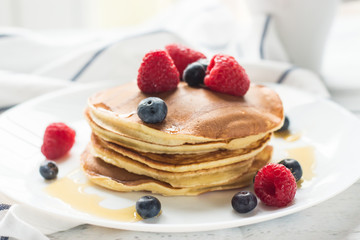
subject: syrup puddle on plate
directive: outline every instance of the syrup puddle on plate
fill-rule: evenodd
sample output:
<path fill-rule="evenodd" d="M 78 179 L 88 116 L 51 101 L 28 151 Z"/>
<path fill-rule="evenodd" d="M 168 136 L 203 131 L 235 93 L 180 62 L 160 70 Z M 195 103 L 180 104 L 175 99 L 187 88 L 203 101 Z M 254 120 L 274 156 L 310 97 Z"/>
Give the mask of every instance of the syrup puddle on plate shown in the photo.
<path fill-rule="evenodd" d="M 307 181 L 309 181 L 315 176 L 314 171 L 315 160 L 314 147 L 310 146 L 306 146 L 302 147 L 299 147 L 287 149 L 285 151 L 287 155 L 287 158 L 291 158 L 297 160 L 300 164 L 302 168 L 303 172 L 303 174 L 302 178 Z"/>
<path fill-rule="evenodd" d="M 304 181 L 311 181 L 315 175 L 314 171 L 315 163 L 315 150 L 313 146 L 303 146 L 301 147 L 297 147 L 285 149 L 285 157 L 287 158 L 291 158 L 297 160 L 300 164 L 302 168 L 303 174 L 302 178 L 298 181 L 298 187 L 301 187 L 302 183 L 304 183 Z M 275 132 L 274 135 L 275 137 L 280 138 L 287 142 L 293 142 L 297 141 L 301 139 L 302 134 L 299 132 L 294 133 L 288 130 L 280 132 Z"/>
<path fill-rule="evenodd" d="M 293 142 L 299 140 L 301 137 L 301 133 L 297 132 L 299 133 L 293 133 L 288 130 L 280 132 L 275 132 L 274 135 L 276 137 L 281 138 L 288 142 Z"/>
<path fill-rule="evenodd" d="M 315 150 L 313 146 L 303 146 L 301 147 L 297 147 L 285 149 L 284 150 L 285 155 L 283 159 L 288 158 L 294 159 L 298 161 L 301 165 L 303 174 L 301 179 L 297 182 L 297 187 L 299 188 L 304 187 L 315 177 L 315 173 L 314 170 L 316 161 L 315 156 Z"/>
<path fill-rule="evenodd" d="M 94 186 L 90 182 L 80 183 L 74 175 L 78 174 L 80 170 L 75 170 L 66 176 L 53 182 L 46 187 L 45 190 L 50 196 L 57 198 L 68 204 L 73 208 L 80 211 L 99 217 L 107 219 L 125 222 L 134 222 L 142 220 L 142 219 L 136 212 L 135 206 L 131 206 L 126 208 L 118 209 L 110 209 L 104 207 L 100 204 L 105 198 L 93 193 L 87 193 L 85 188 L 90 188 Z"/>

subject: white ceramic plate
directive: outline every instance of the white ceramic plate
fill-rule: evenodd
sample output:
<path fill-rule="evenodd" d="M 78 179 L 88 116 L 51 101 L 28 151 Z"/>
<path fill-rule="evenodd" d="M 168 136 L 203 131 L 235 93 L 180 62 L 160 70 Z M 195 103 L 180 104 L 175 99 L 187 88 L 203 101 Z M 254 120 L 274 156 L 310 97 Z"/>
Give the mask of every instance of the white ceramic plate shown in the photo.
<path fill-rule="evenodd" d="M 43 180 L 38 171 L 39 164 L 45 159 L 40 152 L 42 137 L 45 127 L 52 122 L 65 122 L 76 130 L 77 134 L 76 142 L 67 159 L 59 164 L 59 179 L 75 169 L 79 169 L 79 157 L 89 140 L 90 130 L 83 117 L 87 97 L 98 91 L 101 87 L 92 85 L 64 90 L 37 98 L 2 114 L 0 118 L 0 189 L 11 198 L 47 212 L 79 222 L 114 228 L 142 231 L 163 232 L 178 232 L 211 230 L 246 225 L 281 217 L 310 207 L 328 199 L 346 189 L 359 178 L 360 161 L 353 161 L 360 146 L 358 139 L 360 132 L 360 125 L 358 119 L 347 111 L 330 101 L 318 98 L 293 89 L 281 86 L 271 85 L 280 95 L 283 100 L 286 112 L 291 121 L 291 129 L 296 132 L 301 132 L 301 139 L 295 142 L 287 142 L 281 139 L 273 139 L 272 144 L 275 149 L 274 159 L 281 155 L 283 149 L 301 146 L 314 146 L 316 162 L 314 170 L 315 176 L 298 190 L 295 199 L 291 205 L 283 208 L 272 208 L 259 204 L 253 212 L 243 215 L 238 214 L 231 209 L 231 198 L 238 191 L 227 191 L 208 193 L 193 197 L 164 197 L 158 196 L 162 204 L 162 212 L 161 216 L 151 221 L 141 221 L 132 223 L 109 220 L 93 216 L 72 208 L 67 204 L 46 194 L 43 190 L 49 183 Z M 109 208 L 123 208 L 134 204 L 137 199 L 145 193 L 117 193 L 97 188 L 98 193 L 106 197 L 102 205 Z"/>

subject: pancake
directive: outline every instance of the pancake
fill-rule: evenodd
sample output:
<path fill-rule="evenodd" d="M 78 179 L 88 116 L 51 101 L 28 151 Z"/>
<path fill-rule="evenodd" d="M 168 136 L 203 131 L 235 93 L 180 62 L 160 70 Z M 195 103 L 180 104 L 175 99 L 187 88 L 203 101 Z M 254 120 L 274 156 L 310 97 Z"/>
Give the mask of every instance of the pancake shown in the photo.
<path fill-rule="evenodd" d="M 90 143 L 81 158 L 83 169 L 91 181 L 104 187 L 118 191 L 148 191 L 165 195 L 196 195 L 204 192 L 243 187 L 249 185 L 255 173 L 271 159 L 272 149 L 268 144 L 274 131 L 281 127 L 284 119 L 282 103 L 276 92 L 266 87 L 258 85 L 251 85 L 249 91 L 242 98 L 212 91 L 205 88 L 193 88 L 184 83 L 180 83 L 176 90 L 148 95 L 141 92 L 134 81 L 124 85 L 99 92 L 90 97 L 85 112 L 85 117 L 92 131 Z M 164 121 L 156 124 L 148 124 L 140 120 L 136 112 L 139 102 L 149 96 L 163 98 L 169 110 Z"/>
<path fill-rule="evenodd" d="M 91 117 L 97 125 L 109 131 L 121 133 L 134 139 L 161 145 L 181 145 L 195 143 L 202 143 L 214 141 L 246 138 L 275 131 L 281 127 L 283 119 L 283 110 L 282 103 L 278 95 L 272 90 L 266 87 L 258 85 L 251 85 L 249 90 L 243 98 L 215 92 L 204 88 L 192 88 L 182 81 L 174 91 L 151 94 L 140 92 L 135 82 L 130 83 L 100 92 L 89 98 L 88 104 Z M 138 103 L 149 96 L 162 98 L 166 103 L 168 108 L 168 115 L 162 123 L 154 124 L 147 124 L 141 121 L 136 113 Z"/>
<path fill-rule="evenodd" d="M 106 154 L 104 149 L 108 149 L 114 151 L 122 156 L 122 158 L 128 158 L 146 165 L 151 168 L 172 172 L 184 172 L 205 169 L 227 165 L 246 160 L 254 156 L 263 150 L 270 139 L 271 133 L 264 138 L 250 145 L 246 148 L 232 151 L 226 150 L 219 150 L 215 152 L 211 152 L 202 154 L 159 154 L 138 152 L 110 142 L 105 141 L 93 134 L 91 137 L 92 148 L 97 149 L 104 154 Z M 121 161 L 116 164 L 117 165 L 121 165 Z"/>
<path fill-rule="evenodd" d="M 166 182 L 175 187 L 188 187 L 218 184 L 224 183 L 230 179 L 236 178 L 237 174 L 246 172 L 251 165 L 251 159 L 237 163 L 209 169 L 203 169 L 194 171 L 182 172 L 172 172 L 155 169 L 149 167 L 144 164 L 134 161 L 115 152 L 104 148 L 96 148 L 91 152 L 94 156 L 102 158 L 104 161 L 119 167 L 122 167 L 129 171 L 137 174 L 144 175 Z"/>
<path fill-rule="evenodd" d="M 211 152 L 216 151 L 220 149 L 235 150 L 248 145 L 264 137 L 270 133 L 264 133 L 256 135 L 243 138 L 214 141 L 194 143 L 186 143 L 182 145 L 176 145 L 156 144 L 153 142 L 142 141 L 124 134 L 120 132 L 116 132 L 102 127 L 95 123 L 91 117 L 86 109 L 85 116 L 92 130 L 96 135 L 109 142 L 113 142 L 113 143 L 144 152 L 172 154 L 185 154 L 198 153 Z"/>
<path fill-rule="evenodd" d="M 231 189 L 244 187 L 250 185 L 253 177 L 257 170 L 268 163 L 271 157 L 272 148 L 268 146 L 260 153 L 255 157 L 252 165 L 247 172 L 241 175 L 231 183 L 221 184 L 222 185 L 208 187 L 208 186 L 188 188 L 179 188 L 173 187 L 169 184 L 152 178 L 147 176 L 131 173 L 124 169 L 105 162 L 100 158 L 94 157 L 90 152 L 90 148 L 88 147 L 81 156 L 81 165 L 83 170 L 88 177 L 90 181 L 105 188 L 121 192 L 140 191 L 146 191 L 167 196 L 175 196 L 196 195 L 211 191 Z"/>

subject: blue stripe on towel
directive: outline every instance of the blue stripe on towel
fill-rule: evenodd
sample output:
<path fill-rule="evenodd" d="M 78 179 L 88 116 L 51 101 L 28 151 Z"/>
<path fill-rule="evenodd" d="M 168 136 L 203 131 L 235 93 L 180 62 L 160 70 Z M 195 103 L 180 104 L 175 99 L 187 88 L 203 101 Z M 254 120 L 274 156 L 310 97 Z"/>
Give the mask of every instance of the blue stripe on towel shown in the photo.
<path fill-rule="evenodd" d="M 260 42 L 260 49 L 259 47 L 260 58 L 263 59 L 265 58 L 264 53 L 264 48 L 265 40 L 268 30 L 269 24 L 271 19 L 271 15 L 267 15 L 266 18 L 264 25 L 262 34 Z"/>
<path fill-rule="evenodd" d="M 4 210 L 8 210 L 9 209 L 11 205 L 5 204 L 0 204 L 0 211 Z"/>
<path fill-rule="evenodd" d="M 132 35 L 126 36 L 107 45 L 96 51 L 90 59 L 86 62 L 84 66 L 80 68 L 80 69 L 71 79 L 71 81 L 76 81 L 87 68 L 94 62 L 97 57 L 101 55 L 105 50 L 109 48 L 113 45 L 121 41 L 126 40 L 133 38 L 157 33 L 168 32 L 168 31 L 160 29 L 156 29 L 151 31 L 142 33 L 139 34 L 139 33 Z"/>
<path fill-rule="evenodd" d="M 114 43 L 110 44 L 102 48 L 95 52 L 95 53 L 83 67 L 75 74 L 71 80 L 72 81 L 76 81 L 79 77 L 91 64 L 99 55 L 112 45 L 114 45 L 112 44 Z"/>
<path fill-rule="evenodd" d="M 291 66 L 291 67 L 285 70 L 281 75 L 277 81 L 277 83 L 281 84 L 282 83 L 283 83 L 286 78 L 289 74 L 291 72 L 296 69 L 298 68 L 295 66 Z"/>
<path fill-rule="evenodd" d="M 14 35 L 4 34 L 0 34 L 0 38 L 11 37 Z"/>
<path fill-rule="evenodd" d="M 0 107 L 0 113 L 9 109 L 15 106 L 16 105 L 10 105 L 8 106 Z"/>
<path fill-rule="evenodd" d="M 7 210 L 9 209 L 11 205 L 5 204 L 0 204 L 0 211 Z M 7 240 L 10 238 L 5 236 L 0 236 L 0 240 Z"/>

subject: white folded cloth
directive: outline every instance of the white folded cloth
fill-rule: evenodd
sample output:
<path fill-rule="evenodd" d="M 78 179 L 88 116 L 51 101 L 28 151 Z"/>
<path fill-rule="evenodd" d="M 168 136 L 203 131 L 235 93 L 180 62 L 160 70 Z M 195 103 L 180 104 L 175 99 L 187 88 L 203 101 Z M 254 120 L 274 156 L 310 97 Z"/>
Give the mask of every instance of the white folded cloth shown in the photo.
<path fill-rule="evenodd" d="M 41 36 L 33 37 L 28 37 L 24 34 L 7 36 L 5 40 L 0 37 L 0 52 L 8 52 L 0 58 L 0 109 L 6 109 L 21 102 L 44 93 L 78 84 L 93 82 L 111 82 L 119 84 L 136 78 L 138 66 L 145 53 L 152 49 L 163 49 L 166 44 L 174 42 L 185 43 L 180 37 L 166 30 L 149 30 L 118 37 L 114 37 L 104 40 L 95 40 L 91 43 L 79 46 L 78 40 L 70 45 L 70 43 L 64 43 L 68 46 L 59 46 L 59 43 L 51 47 L 43 42 L 52 38 L 41 39 Z M 299 68 L 290 64 L 267 60 L 256 61 L 250 57 L 241 57 L 234 51 L 234 56 L 238 58 L 240 63 L 247 67 L 247 71 L 253 82 L 279 82 L 307 90 L 326 96 L 327 91 L 319 76 L 311 71 Z M 203 50 L 209 59 L 214 54 L 214 50 Z M 62 48 L 63 53 L 60 57 L 57 48 Z M 27 62 L 32 62 L 33 69 L 29 69 Z M 45 49 L 39 48 L 42 43 Z M 18 54 L 19 50 L 23 54 Z"/>
<path fill-rule="evenodd" d="M 105 82 L 113 84 L 121 84 L 130 80 L 136 79 L 138 67 L 144 54 L 150 50 L 157 49 L 163 49 L 166 44 L 175 42 L 188 45 L 203 52 L 209 59 L 216 53 L 226 53 L 235 56 L 246 70 L 252 82 L 257 83 L 277 83 L 295 87 L 325 97 L 330 96 L 320 77 L 314 72 L 295 66 L 287 61 L 288 57 L 281 44 L 270 16 L 264 15 L 256 21 L 258 25 L 248 35 L 252 41 L 239 37 L 239 33 L 229 34 L 236 25 L 229 28 L 229 24 L 233 24 L 234 20 L 229 18 L 225 9 L 216 7 L 211 0 L 211 7 L 200 17 L 190 20 L 191 13 L 185 14 L 187 22 L 175 18 L 178 24 L 164 23 L 162 27 L 151 27 L 131 32 L 112 31 L 104 32 L 88 32 L 76 33 L 67 31 L 53 32 L 37 32 L 19 29 L 0 29 L 0 112 L 39 95 L 75 85 L 97 82 Z M 19 239 L 37 240 L 48 239 L 45 235 L 70 228 L 80 224 L 67 219 L 63 219 L 41 212 L 23 204 L 9 201 L 14 205 L 0 205 L 0 240 L 5 240 L 7 236 Z M 216 29 L 206 28 L 204 20 L 211 21 L 213 15 L 219 16 L 217 22 L 212 22 Z M 4 197 L 0 192 L 0 203 L 4 202 Z M 195 28 L 196 24 L 202 28 L 199 35 L 199 29 Z M 193 11 L 197 11 L 194 6 Z"/>
<path fill-rule="evenodd" d="M 6 204 L 0 204 L 0 232 L 2 236 L 10 236 L 17 239 L 36 240 L 47 240 L 46 235 L 52 233 L 69 229 L 80 224 L 81 224 L 70 219 L 60 218 L 62 217 L 51 215 L 46 213 L 32 208 L 26 205 L 20 204 L 15 204 L 11 206 Z M 5 240 L 3 238 L 0 237 L 1 240 Z"/>

